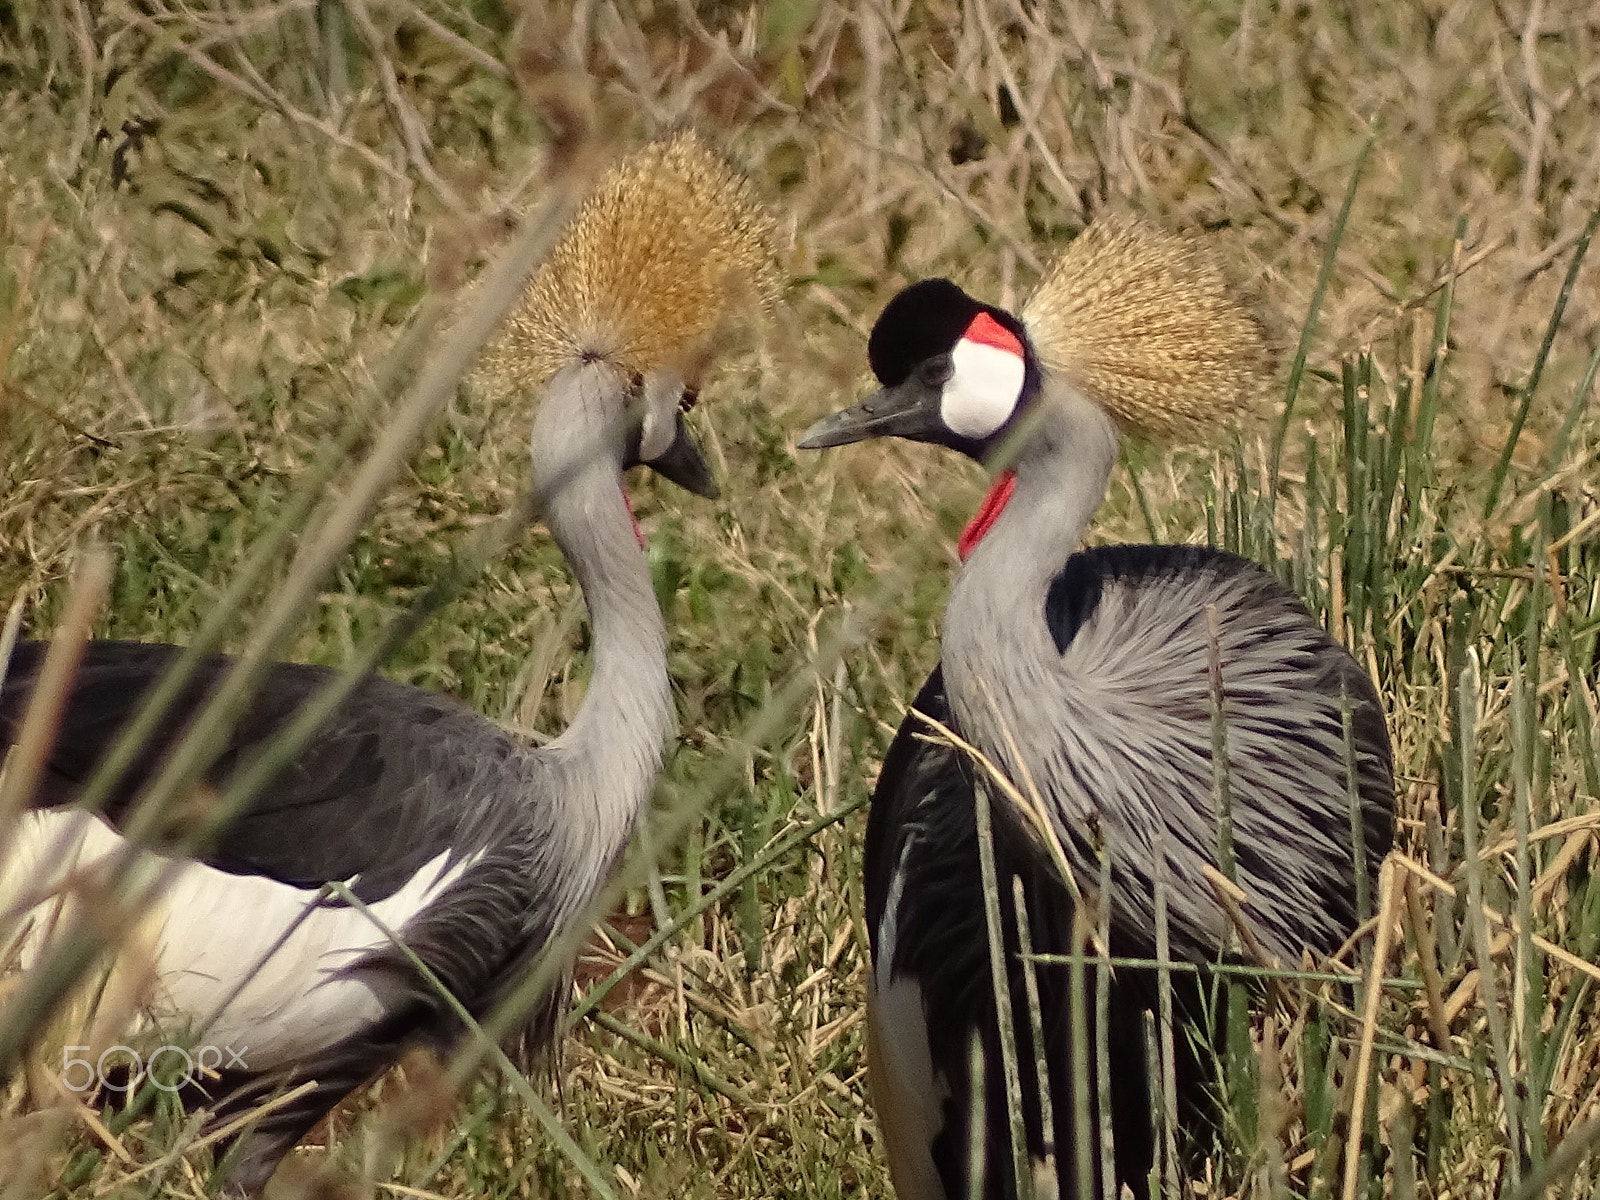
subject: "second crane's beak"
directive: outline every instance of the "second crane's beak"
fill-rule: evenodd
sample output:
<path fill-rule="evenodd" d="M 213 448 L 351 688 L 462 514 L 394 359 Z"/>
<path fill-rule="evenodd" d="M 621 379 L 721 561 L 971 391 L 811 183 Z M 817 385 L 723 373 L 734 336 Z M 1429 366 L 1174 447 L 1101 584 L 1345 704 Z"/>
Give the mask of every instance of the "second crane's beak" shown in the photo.
<path fill-rule="evenodd" d="M 799 449 L 820 449 L 848 444 L 879 437 L 895 436 L 917 441 L 933 441 L 947 435 L 940 411 L 941 392 L 914 377 L 898 385 L 878 390 L 859 403 L 822 419 L 805 431 L 798 443 Z"/>
<path fill-rule="evenodd" d="M 719 499 L 720 491 L 701 451 L 693 439 L 681 413 L 676 416 L 674 439 L 664 452 L 646 464 L 657 473 L 691 493 L 710 499 Z"/>

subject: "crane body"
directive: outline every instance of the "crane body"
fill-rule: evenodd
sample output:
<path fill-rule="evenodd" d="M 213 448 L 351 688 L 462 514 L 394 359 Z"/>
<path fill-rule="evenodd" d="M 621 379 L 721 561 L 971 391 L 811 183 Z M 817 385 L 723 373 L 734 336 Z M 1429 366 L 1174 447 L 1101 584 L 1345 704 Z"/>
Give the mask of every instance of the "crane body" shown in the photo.
<path fill-rule="evenodd" d="M 891 301 L 874 328 L 868 354 L 882 390 L 806 431 L 803 449 L 892 435 L 941 445 L 1005 467 L 961 544 L 964 560 L 946 606 L 941 660 L 891 744 L 875 791 L 866 847 L 867 918 L 874 959 L 869 993 L 872 1085 L 896 1188 L 902 1200 L 959 1200 L 977 1177 L 982 1197 L 1017 1196 L 974 820 L 975 788 L 992 801 L 1009 1004 L 1018 1045 L 1023 1116 L 1035 1195 L 1072 1195 L 1085 1174 L 1098 1190 L 1101 1115 L 1115 1131 L 1115 1182 L 1145 1197 L 1155 1154 L 1152 1108 L 1159 1093 L 1146 1071 L 1145 1016 L 1157 999 L 1151 972 L 1118 968 L 1110 992 L 1111 1113 L 1088 1113 L 1095 1151 L 1085 1163 L 1076 1152 L 1066 968 L 1037 968 L 1045 1046 L 1033 1046 L 1015 929 L 1025 919 L 1037 953 L 1073 952 L 1073 887 L 1107 913 L 1113 956 L 1156 956 L 1155 881 L 1165 880 L 1171 958 L 1203 966 L 1227 949 L 1231 923 L 1204 871 L 1219 865 L 1211 655 L 1220 663 L 1232 847 L 1245 916 L 1262 949 L 1285 965 L 1334 952 L 1354 930 L 1357 876 L 1373 877 L 1392 836 L 1392 774 L 1383 710 L 1371 680 L 1283 585 L 1249 561 L 1202 546 L 1078 546 L 1107 489 L 1123 430 L 1181 435 L 1246 402 L 1266 369 L 1262 339 L 1208 262 L 1178 240 L 1133 223 L 1091 227 L 1062 257 L 1018 319 L 938 279 L 911 286 Z M 1179 1031 L 1173 1062 L 1182 1123 L 1198 1136 L 1210 1113 L 1204 1055 Z M 1191 1024 L 1205 1018 L 1198 981 L 1174 977 L 1176 1014 Z M 989 764 L 934 739 L 924 715 L 948 726 Z M 1073 877 L 1064 881 L 1035 818 L 1044 820 Z M 1045 1064 L 1053 1126 L 1046 1129 L 1035 1062 Z M 1011 878 L 1022 880 L 1023 912 L 1011 912 Z M 1103 854 L 1109 857 L 1110 894 L 1099 895 Z M 1352 839 L 1351 791 L 1362 847 Z"/>
<path fill-rule="evenodd" d="M 228 1160 L 225 1191 L 258 1195 L 280 1160 L 332 1106 L 417 1044 L 447 1050 L 464 1032 L 454 1012 L 390 939 L 395 934 L 473 1017 L 485 1016 L 608 881 L 647 802 L 676 721 L 666 660 L 666 630 L 624 484 L 625 471 L 643 464 L 702 496 L 717 492 L 683 417 L 725 322 L 770 301 L 777 282 L 767 248 L 771 227 L 744 184 L 691 134 L 653 145 L 611 170 L 551 254 L 489 361 L 499 380 L 518 392 L 543 389 L 530 445 L 541 516 L 578 580 L 591 624 L 591 680 L 572 724 L 552 741 L 535 745 L 443 696 L 367 677 L 199 857 L 171 861 L 159 842 L 133 848 L 148 867 L 174 870 L 158 909 L 139 918 L 145 960 L 130 952 L 113 969 L 148 976 L 139 1012 L 160 1028 L 186 1028 L 231 1053 L 203 1096 L 216 1125 L 306 1080 L 315 1086 L 248 1126 Z M 25 968 L 62 926 L 55 905 L 92 893 L 96 867 L 124 849 L 123 827 L 140 795 L 230 664 L 222 655 L 203 658 L 173 708 L 169 724 L 143 748 L 100 813 L 70 808 L 108 748 L 180 651 L 173 646 L 91 641 L 73 683 L 43 777 L 0 871 L 0 907 L 20 928 Z M 271 666 L 192 801 L 203 805 L 283 729 L 334 673 L 323 667 L 285 663 Z M 43 645 L 25 642 L 13 656 L 0 697 L 0 747 L 14 741 L 43 659 Z M 525 1050 L 547 1049 L 556 1028 L 562 987 L 552 988 L 520 1034 Z"/>

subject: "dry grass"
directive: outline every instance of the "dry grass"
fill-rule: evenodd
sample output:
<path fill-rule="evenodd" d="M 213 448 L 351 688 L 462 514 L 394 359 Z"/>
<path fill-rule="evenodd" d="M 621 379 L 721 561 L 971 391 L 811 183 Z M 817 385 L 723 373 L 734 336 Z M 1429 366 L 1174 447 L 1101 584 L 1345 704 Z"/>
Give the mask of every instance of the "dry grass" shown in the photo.
<path fill-rule="evenodd" d="M 1600 177 L 1600 22 L 1585 3 L 1430 3 L 1335 15 L 1321 6 L 1019 5 L 1003 0 L 851 7 L 831 0 L 570 5 L 412 2 L 33 5 L 0 1 L 0 593 L 41 633 L 60 619 L 71 563 L 97 539 L 116 561 L 99 635 L 186 641 L 358 399 L 392 393 L 388 358 L 426 295 L 454 293 L 537 199 L 552 135 L 589 118 L 621 147 L 687 122 L 728 153 L 779 218 L 791 283 L 763 351 L 722 371 L 698 417 L 730 501 L 711 506 L 642 480 L 636 499 L 670 621 L 684 738 L 662 785 L 663 808 L 704 795 L 708 776 L 732 763 L 742 781 L 649 870 L 591 952 L 591 980 L 736 871 L 749 879 L 685 922 L 569 1039 L 559 1114 L 619 1196 L 887 1195 L 862 1072 L 859 810 L 776 854 L 784 836 L 861 802 L 891 727 L 933 660 L 954 531 L 977 498 L 977 474 L 926 450 L 894 446 L 796 460 L 793 434 L 861 387 L 871 317 L 908 280 L 942 273 L 1005 305 L 1020 302 L 1057 246 L 1099 210 L 1130 209 L 1170 227 L 1209 229 L 1288 346 L 1302 328 L 1348 180 L 1370 132 L 1372 148 L 1314 329 L 1275 510 L 1262 515 L 1266 451 L 1254 439 L 1221 456 L 1130 452 L 1095 537 L 1217 540 L 1276 557 L 1380 681 L 1396 742 L 1403 851 L 1436 873 L 1396 899 L 1404 933 L 1388 970 L 1419 982 L 1431 958 L 1439 991 L 1390 989 L 1375 1012 L 1371 1130 L 1417 1129 L 1420 1196 L 1496 1195 L 1508 1183 L 1503 1078 L 1524 1079 L 1546 1146 L 1598 1110 L 1600 1041 L 1590 1010 L 1600 911 L 1595 884 L 1595 424 L 1560 435 L 1600 335 L 1600 265 L 1581 268 L 1493 511 L 1483 505 Z M 463 535 L 506 508 L 523 478 L 529 412 L 465 389 L 345 556 L 290 646 L 291 657 L 342 663 L 444 568 Z M 582 692 L 574 590 L 538 532 L 504 554 L 389 662 L 394 677 L 456 694 L 485 714 L 545 730 L 561 726 Z M 586 1188 L 520 1104 L 482 1084 L 451 1109 L 415 1063 L 379 1086 L 378 1119 L 411 1131 L 389 1195 L 579 1195 Z M 128 1125 L 18 1084 L 6 1096 L 0 1195 L 199 1195 L 205 1154 L 162 1160 L 188 1136 L 170 1111 Z M 1283 1013 L 1270 1036 L 1284 1085 L 1260 1087 L 1260 1138 L 1248 1130 L 1222 1178 L 1253 1195 L 1314 1188 L 1330 1096 L 1307 1094 L 1322 1009 Z M 829 637 L 842 604 L 864 609 L 883 580 L 899 588 L 865 640 L 770 742 L 749 752 L 736 735 Z M 1400 498 L 1358 521 L 1329 518 L 1367 505 L 1396 390 L 1436 396 L 1436 426 L 1402 462 Z M 326 1133 L 350 1175 L 390 1169 L 358 1104 Z M 1482 875 L 1468 873 L 1462 798 L 1481 797 Z M 1405 1195 L 1407 1169 L 1378 1153 L 1372 1186 Z M 1447 354 L 1429 357 L 1439 302 L 1454 279 Z M 1490 944 L 1499 990 L 1488 1004 L 1475 934 Z M 1377 413 L 1368 443 L 1343 403 L 1347 392 Z M 1469 919 L 1469 890 L 1518 929 Z M 1363 1037 L 1355 1015 L 1333 1021 L 1342 1053 Z M 1476 733 L 1462 768 L 1462 680 Z"/>

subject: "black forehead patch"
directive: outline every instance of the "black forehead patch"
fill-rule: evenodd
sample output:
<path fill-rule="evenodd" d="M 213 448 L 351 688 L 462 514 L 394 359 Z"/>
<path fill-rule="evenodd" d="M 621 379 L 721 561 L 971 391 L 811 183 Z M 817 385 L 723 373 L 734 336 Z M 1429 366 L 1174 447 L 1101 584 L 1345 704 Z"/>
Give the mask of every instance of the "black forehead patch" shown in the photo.
<path fill-rule="evenodd" d="M 902 290 L 888 303 L 875 323 L 868 342 L 869 363 L 875 376 L 883 386 L 892 387 L 902 383 L 917 365 L 927 359 L 951 350 L 976 315 L 985 308 L 947 278 L 933 278 L 916 283 Z"/>

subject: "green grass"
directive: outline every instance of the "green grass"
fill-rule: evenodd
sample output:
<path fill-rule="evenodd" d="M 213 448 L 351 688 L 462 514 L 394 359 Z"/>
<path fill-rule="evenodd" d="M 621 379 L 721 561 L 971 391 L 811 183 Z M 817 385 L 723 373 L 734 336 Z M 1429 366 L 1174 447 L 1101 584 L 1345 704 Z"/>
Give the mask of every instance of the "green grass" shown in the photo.
<path fill-rule="evenodd" d="M 321 505 L 315 464 L 348 426 L 363 457 L 428 354 L 405 342 L 407 328 L 448 311 L 539 201 L 552 125 L 564 110 L 586 108 L 618 148 L 689 120 L 748 171 L 784 227 L 789 291 L 759 350 L 728 360 L 696 415 L 729 499 L 708 505 L 641 478 L 634 494 L 669 623 L 683 737 L 661 781 L 659 813 L 684 835 L 635 861 L 609 921 L 586 952 L 583 986 L 634 965 L 573 1027 L 557 1089 L 539 1088 L 573 1143 L 563 1151 L 517 1092 L 483 1078 L 452 1101 L 429 1064 L 413 1061 L 339 1116 L 285 1175 L 323 1163 L 441 1197 L 585 1196 L 589 1169 L 617 1196 L 888 1195 L 863 1074 L 860 810 L 891 729 L 934 660 L 955 532 L 978 498 L 978 472 L 926 448 L 885 445 L 798 459 L 794 434 L 863 388 L 865 332 L 881 303 L 912 278 L 945 273 L 1000 303 L 1016 303 L 1051 253 L 1095 211 L 1124 206 L 1219 238 L 1282 340 L 1291 408 L 1242 416 L 1240 436 L 1218 448 L 1129 447 L 1095 540 L 1215 541 L 1277 569 L 1373 673 L 1392 715 L 1403 851 L 1452 890 L 1411 878 L 1374 1023 L 1359 1195 L 1516 1195 L 1517 1155 L 1579 1172 L 1552 1195 L 1588 1196 L 1596 1173 L 1561 1144 L 1600 1104 L 1593 964 L 1600 949 L 1593 810 L 1600 793 L 1595 426 L 1588 406 L 1600 336 L 1591 230 L 1600 97 L 1587 77 L 1600 27 L 1577 0 L 1529 9 L 1461 2 L 1335 15 L 1316 7 L 1015 6 L 991 0 L 918 6 L 903 20 L 826 0 L 612 8 L 533 4 L 521 18 L 496 3 L 261 6 L 0 3 L 0 598 L 42 634 L 62 619 L 72 565 L 98 543 L 114 568 L 95 635 L 188 641 L 213 617 L 224 646 L 243 648 L 272 600 L 259 582 L 227 621 L 220 604 L 256 554 L 265 580 L 279 582 L 296 540 L 261 549 L 295 504 Z M 286 656 L 345 665 L 445 574 L 474 533 L 511 509 L 525 477 L 529 408 L 467 382 L 433 423 L 286 636 Z M 582 696 L 585 644 L 572 583 L 538 529 L 514 540 L 387 659 L 386 672 L 528 729 L 559 730 Z M 1307 984 L 1271 1021 L 1234 1029 L 1265 1054 L 1230 1058 L 1235 1133 L 1210 1193 L 1340 1195 L 1363 1000 Z M 193 1196 L 204 1190 L 206 1151 L 165 1158 L 195 1133 L 168 1105 L 129 1120 L 62 1107 L 41 1055 L 0 1100 L 0 1196 Z M 829 653 L 845 605 L 870 626 L 835 665 Z M 401 132 L 413 118 L 429 139 L 410 151 Z"/>

